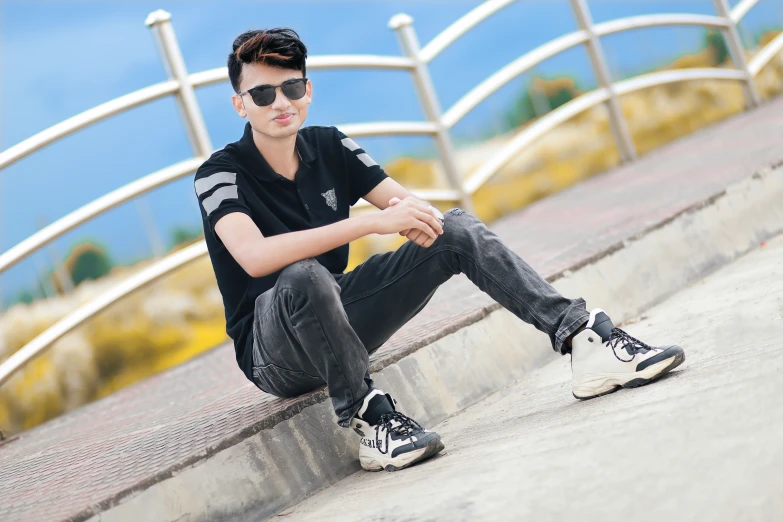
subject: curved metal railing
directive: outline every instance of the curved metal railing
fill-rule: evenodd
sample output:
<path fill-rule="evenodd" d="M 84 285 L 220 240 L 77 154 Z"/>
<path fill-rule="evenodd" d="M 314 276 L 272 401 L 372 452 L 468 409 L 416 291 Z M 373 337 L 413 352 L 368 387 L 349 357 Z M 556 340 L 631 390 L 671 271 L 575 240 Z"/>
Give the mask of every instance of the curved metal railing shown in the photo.
<path fill-rule="evenodd" d="M 428 121 L 396 121 L 337 125 L 344 132 L 351 136 L 426 135 L 434 137 L 450 185 L 450 189 L 414 191 L 419 196 L 430 201 L 459 202 L 467 209 L 472 210 L 471 196 L 516 155 L 547 132 L 572 117 L 599 104 L 607 104 L 612 131 L 624 162 L 637 158 L 635 148 L 617 100 L 619 96 L 657 85 L 701 79 L 742 81 L 748 106 L 755 107 L 760 101 L 753 78 L 783 47 L 783 33 L 747 61 L 735 26 L 760 0 L 743 0 L 731 10 L 725 0 L 713 0 L 718 16 L 687 14 L 662 14 L 631 17 L 593 24 L 586 0 L 570 0 L 580 29 L 539 46 L 508 64 L 473 88 L 443 113 L 427 65 L 444 50 L 476 26 L 517 0 L 488 0 L 452 24 L 422 48 L 413 27 L 413 18 L 403 14 L 392 17 L 388 26 L 396 31 L 405 56 L 347 55 L 314 56 L 308 59 L 307 66 L 312 70 L 367 68 L 410 71 Z M 0 170 L 40 149 L 81 129 L 122 112 L 169 95 L 175 94 L 195 156 L 152 173 L 107 194 L 59 219 L 0 255 L 0 273 L 79 225 L 119 205 L 165 184 L 193 173 L 213 150 L 193 89 L 228 81 L 226 67 L 188 74 L 167 12 L 159 10 L 150 14 L 145 23 L 152 31 L 168 74 L 168 80 L 117 98 L 68 119 L 43 131 L 0 153 Z M 599 85 L 597 89 L 580 96 L 545 115 L 514 137 L 494 156 L 481 165 L 463 182 L 457 170 L 449 130 L 482 102 L 502 87 L 545 60 L 578 45 L 586 45 Z M 643 75 L 618 82 L 611 82 L 600 40 L 603 36 L 634 29 L 668 25 L 691 25 L 718 29 L 723 32 L 735 69 L 711 68 L 675 70 Z M 175 270 L 206 255 L 206 245 L 202 241 L 157 261 L 66 316 L 15 353 L 0 366 L 0 386 L 26 364 L 66 334 L 105 308 Z M 362 200 L 357 206 L 368 206 Z"/>

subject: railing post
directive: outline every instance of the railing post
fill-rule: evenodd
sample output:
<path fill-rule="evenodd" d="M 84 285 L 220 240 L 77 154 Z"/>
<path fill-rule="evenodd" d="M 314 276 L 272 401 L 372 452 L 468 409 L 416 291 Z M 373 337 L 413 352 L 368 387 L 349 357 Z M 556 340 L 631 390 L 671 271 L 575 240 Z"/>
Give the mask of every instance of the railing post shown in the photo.
<path fill-rule="evenodd" d="M 189 140 L 197 156 L 206 157 L 210 156 L 212 152 L 212 147 L 193 87 L 189 80 L 189 76 L 171 23 L 171 14 L 163 10 L 158 10 L 149 14 L 144 24 L 151 28 L 167 72 L 170 78 L 179 81 L 179 90 L 176 96 L 180 113 L 184 121 Z"/>
<path fill-rule="evenodd" d="M 605 57 L 599 37 L 594 33 L 592 17 L 586 0 L 570 0 L 574 12 L 579 26 L 588 36 L 586 45 L 596 78 L 600 87 L 606 89 L 609 94 L 607 105 L 612 132 L 619 149 L 623 163 L 637 159 L 637 152 L 626 121 L 619 103 L 616 91 L 608 70 Z"/>
<path fill-rule="evenodd" d="M 456 163 L 453 146 L 447 129 L 442 122 L 442 112 L 439 101 L 426 64 L 421 58 L 420 53 L 421 48 L 416 34 L 412 26 L 413 18 L 406 14 L 399 14 L 392 17 L 389 22 L 389 27 L 397 32 L 401 46 L 406 55 L 414 62 L 413 74 L 417 90 L 427 119 L 436 125 L 436 131 L 435 138 L 447 177 L 452 188 L 460 194 L 461 204 L 465 211 L 476 214 L 470 194 L 466 194 Z"/>
<path fill-rule="evenodd" d="M 741 40 L 736 25 L 731 16 L 731 11 L 726 0 L 713 0 L 714 5 L 718 15 L 724 18 L 728 25 L 723 34 L 725 40 L 732 60 L 736 68 L 744 73 L 745 77 L 743 89 L 748 104 L 751 108 L 756 107 L 761 103 L 761 99 L 755 84 L 753 75 L 750 71 Z"/>

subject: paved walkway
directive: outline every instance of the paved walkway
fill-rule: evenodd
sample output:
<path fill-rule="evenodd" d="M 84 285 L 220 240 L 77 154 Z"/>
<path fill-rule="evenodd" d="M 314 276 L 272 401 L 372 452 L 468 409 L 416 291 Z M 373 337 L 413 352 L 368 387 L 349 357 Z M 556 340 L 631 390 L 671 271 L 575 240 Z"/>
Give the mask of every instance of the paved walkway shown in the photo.
<path fill-rule="evenodd" d="M 161 481 L 288 417 L 313 396 L 284 400 L 264 394 L 245 379 L 235 363 L 233 348 L 226 344 L 195 359 L 37 427 L 0 446 L 0 519 L 83 519 L 108 508 L 134 492 Z M 661 223 L 757 171 L 783 161 L 780 138 L 783 134 L 783 98 L 652 152 L 638 162 L 594 178 L 544 200 L 491 226 L 499 236 L 547 278 L 585 263 L 623 241 Z M 370 358 L 373 371 L 423 345 L 433 342 L 483 314 L 495 303 L 460 274 L 440 288 L 429 305 Z"/>
<path fill-rule="evenodd" d="M 286 520 L 587 520 L 779 520 L 783 510 L 783 446 L 781 436 L 783 424 L 783 237 L 779 237 L 644 314 L 639 322 L 626 326 L 628 332 L 650 342 L 675 342 L 686 348 L 686 362 L 669 376 L 646 387 L 619 392 L 583 403 L 571 398 L 569 359 L 558 360 L 435 427 L 446 443 L 446 450 L 435 458 L 397 473 L 359 472 L 284 512 Z"/>

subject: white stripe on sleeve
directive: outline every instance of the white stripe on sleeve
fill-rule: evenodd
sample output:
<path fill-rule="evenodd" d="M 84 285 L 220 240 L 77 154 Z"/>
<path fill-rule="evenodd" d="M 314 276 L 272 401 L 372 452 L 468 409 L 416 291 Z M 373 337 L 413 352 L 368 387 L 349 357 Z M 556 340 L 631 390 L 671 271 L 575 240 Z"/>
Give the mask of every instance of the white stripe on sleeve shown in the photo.
<path fill-rule="evenodd" d="M 219 184 L 236 184 L 236 173 L 224 172 L 219 172 L 203 178 L 195 180 L 195 186 L 196 192 L 199 197 Z"/>
<path fill-rule="evenodd" d="M 358 158 L 368 167 L 378 165 L 368 154 L 364 153 L 357 155 L 357 159 Z"/>
<path fill-rule="evenodd" d="M 238 199 L 238 190 L 236 185 L 230 185 L 218 189 L 210 196 L 204 199 L 202 204 L 208 216 L 216 209 L 217 209 L 222 202 L 229 199 Z"/>

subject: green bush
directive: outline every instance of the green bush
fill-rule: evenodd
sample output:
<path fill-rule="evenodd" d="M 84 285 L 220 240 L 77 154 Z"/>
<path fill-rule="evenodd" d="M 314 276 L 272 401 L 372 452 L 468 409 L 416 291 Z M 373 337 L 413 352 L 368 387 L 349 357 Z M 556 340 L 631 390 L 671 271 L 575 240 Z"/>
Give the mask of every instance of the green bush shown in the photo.
<path fill-rule="evenodd" d="M 110 273 L 113 264 L 103 249 L 91 243 L 87 242 L 78 245 L 73 248 L 66 261 L 66 267 L 75 286 L 87 279 L 96 280 Z"/>
<path fill-rule="evenodd" d="M 711 49 L 715 58 L 715 61 L 714 65 L 721 65 L 729 56 L 729 51 L 724 37 L 721 31 L 712 29 L 714 30 L 708 30 L 704 36 L 705 46 L 706 47 Z"/>
<path fill-rule="evenodd" d="M 188 243 L 202 236 L 202 230 L 201 226 L 191 228 L 181 226 L 174 229 L 171 234 L 171 245 L 174 247 L 183 243 Z"/>
<path fill-rule="evenodd" d="M 506 124 L 509 130 L 517 128 L 532 119 L 542 116 L 547 112 L 555 109 L 574 99 L 581 92 L 570 78 L 562 77 L 551 79 L 536 77 L 524 88 L 524 93 L 517 100 L 510 111 L 506 115 Z M 540 100 L 537 109 L 534 97 Z M 545 105 L 543 112 L 541 105 Z"/>

